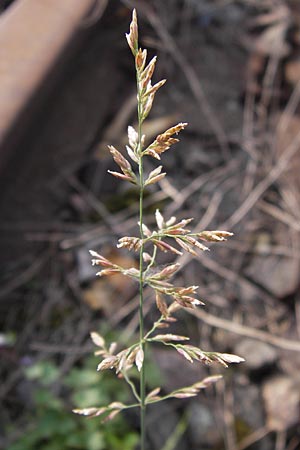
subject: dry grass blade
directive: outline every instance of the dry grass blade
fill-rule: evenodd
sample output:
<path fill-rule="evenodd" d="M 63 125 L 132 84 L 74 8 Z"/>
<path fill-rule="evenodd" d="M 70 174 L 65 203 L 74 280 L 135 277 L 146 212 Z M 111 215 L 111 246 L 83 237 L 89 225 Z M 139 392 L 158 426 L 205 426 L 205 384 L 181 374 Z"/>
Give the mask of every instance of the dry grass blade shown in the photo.
<path fill-rule="evenodd" d="M 207 324 L 211 326 L 216 328 L 220 328 L 239 335 L 259 340 L 263 342 L 266 342 L 279 348 L 287 351 L 291 351 L 300 352 L 300 342 L 287 339 L 274 335 L 270 333 L 246 326 L 241 324 L 217 317 L 199 309 L 200 310 L 190 310 L 189 312 Z"/>

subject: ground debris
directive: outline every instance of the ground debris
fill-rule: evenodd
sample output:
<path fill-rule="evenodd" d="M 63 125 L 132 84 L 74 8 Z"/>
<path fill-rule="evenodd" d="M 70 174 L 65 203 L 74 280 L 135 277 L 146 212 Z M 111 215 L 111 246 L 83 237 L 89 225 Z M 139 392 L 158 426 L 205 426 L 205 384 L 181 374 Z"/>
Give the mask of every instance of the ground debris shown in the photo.
<path fill-rule="evenodd" d="M 299 422 L 300 386 L 299 381 L 296 380 L 284 375 L 279 375 L 269 379 L 263 384 L 262 391 L 265 404 L 267 425 L 271 429 L 277 431 L 283 431 L 295 425 Z"/>

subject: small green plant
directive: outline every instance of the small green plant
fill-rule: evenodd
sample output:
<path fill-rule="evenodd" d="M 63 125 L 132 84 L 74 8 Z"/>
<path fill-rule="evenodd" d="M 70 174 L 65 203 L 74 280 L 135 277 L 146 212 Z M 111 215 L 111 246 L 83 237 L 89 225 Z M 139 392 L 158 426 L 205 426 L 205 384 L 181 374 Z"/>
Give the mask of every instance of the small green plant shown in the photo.
<path fill-rule="evenodd" d="M 156 56 L 146 65 L 147 51 L 138 47 L 138 28 L 136 11 L 134 9 L 130 29 L 126 37 L 135 61 L 137 92 L 137 109 L 138 123 L 137 130 L 131 126 L 127 127 L 129 144 L 126 148 L 130 161 L 123 156 L 115 147 L 109 146 L 110 153 L 122 172 L 109 171 L 113 176 L 138 186 L 139 192 L 139 236 L 122 237 L 119 241 L 117 247 L 139 252 L 139 268 L 123 268 L 94 251 L 90 252 L 93 258 L 92 264 L 104 267 L 97 275 L 101 276 L 119 274 L 129 277 L 139 284 L 139 340 L 127 348 L 119 350 L 116 344 L 107 345 L 102 336 L 95 332 L 91 333 L 92 340 L 99 349 L 96 353 L 102 358 L 97 370 L 114 369 L 119 378 L 122 377 L 130 387 L 135 401 L 131 404 L 115 401 L 105 406 L 77 409 L 73 412 L 90 417 L 98 417 L 104 421 L 112 419 L 122 411 L 132 408 L 140 408 L 140 449 L 146 450 L 146 434 L 145 415 L 147 406 L 171 398 L 186 398 L 196 396 L 199 391 L 219 380 L 220 376 L 210 376 L 190 386 L 186 386 L 164 395 L 160 395 L 160 387 L 156 388 L 150 392 L 146 392 L 146 371 L 145 356 L 148 344 L 157 343 L 172 348 L 191 363 L 197 361 L 208 364 L 215 361 L 227 367 L 228 363 L 238 363 L 244 360 L 236 355 L 205 351 L 195 346 L 185 343 L 190 337 L 167 333 L 162 333 L 157 330 L 168 328 L 176 319 L 173 315 L 180 309 L 196 307 L 203 304 L 196 296 L 198 286 L 179 287 L 174 285 L 171 280 L 174 275 L 180 268 L 180 264 L 176 263 L 169 264 L 161 268 L 157 263 L 159 251 L 180 255 L 185 251 L 197 256 L 196 251 L 208 250 L 203 242 L 221 242 L 233 234 L 226 231 L 211 231 L 193 232 L 186 227 L 193 219 L 184 219 L 177 221 L 175 217 L 166 220 L 158 209 L 155 214 L 157 228 L 151 231 L 144 221 L 144 198 L 145 188 L 160 181 L 166 174 L 160 165 L 149 173 L 144 174 L 144 158 L 148 157 L 160 160 L 162 154 L 179 141 L 175 136 L 186 127 L 187 123 L 180 123 L 160 134 L 150 145 L 146 145 L 146 139 L 142 131 L 143 124 L 151 109 L 156 92 L 163 86 L 166 80 L 162 80 L 153 85 L 151 81 L 156 62 Z M 144 292 L 146 288 L 152 288 L 160 316 L 149 329 L 145 330 L 144 317 Z M 135 369 L 139 373 L 139 386 L 137 386 L 132 375 Z"/>
<path fill-rule="evenodd" d="M 34 383 L 33 387 L 34 391 L 33 396 L 32 412 L 26 419 L 28 423 L 28 429 L 18 440 L 9 446 L 6 450 L 116 450 L 134 450 L 138 441 L 137 433 L 130 431 L 128 424 L 121 416 L 117 420 L 99 428 L 98 420 L 83 421 L 78 417 L 70 414 L 70 403 L 78 407 L 95 402 L 110 402 L 115 394 L 123 401 L 128 400 L 128 393 L 116 379 L 107 376 L 103 373 L 101 377 L 94 371 L 94 357 L 83 360 L 81 368 L 73 368 L 63 381 L 62 386 L 64 393 L 64 399 L 53 393 L 51 388 L 59 378 L 59 369 L 54 363 L 45 361 L 37 363 L 27 368 L 26 373 L 26 378 Z"/>

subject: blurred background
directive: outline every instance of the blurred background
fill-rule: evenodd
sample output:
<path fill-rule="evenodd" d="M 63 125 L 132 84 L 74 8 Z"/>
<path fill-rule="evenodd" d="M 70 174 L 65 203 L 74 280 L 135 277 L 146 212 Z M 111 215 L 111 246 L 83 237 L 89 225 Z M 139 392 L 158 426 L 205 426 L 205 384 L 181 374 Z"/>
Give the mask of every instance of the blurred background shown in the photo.
<path fill-rule="evenodd" d="M 88 333 L 95 329 L 111 341 L 131 342 L 138 328 L 136 286 L 121 278 L 97 279 L 87 250 L 93 249 L 123 264 L 135 265 L 135 255 L 116 251 L 117 238 L 136 233 L 137 192 L 107 174 L 107 169 L 116 170 L 107 150 L 107 143 L 124 149 L 127 125 L 136 123 L 136 105 L 133 61 L 124 36 L 128 30 L 133 6 L 138 8 L 141 45 L 149 49 L 149 56 L 159 55 L 155 80 L 167 78 L 167 84 L 160 90 L 144 131 L 150 139 L 179 121 L 190 123 L 181 136 L 181 142 L 163 155 L 162 162 L 169 176 L 147 192 L 146 209 L 147 222 L 151 227 L 155 208 L 163 209 L 165 216 L 194 217 L 194 230 L 227 229 L 236 234 L 228 242 L 211 246 L 211 251 L 185 261 L 176 283 L 197 284 L 206 305 L 181 318 L 171 331 L 190 335 L 193 343 L 208 351 L 233 352 L 247 359 L 245 364 L 225 370 L 192 364 L 159 347 L 153 348 L 147 375 L 149 389 L 162 384 L 164 392 L 201 379 L 211 373 L 224 373 L 224 380 L 194 399 L 167 402 L 148 410 L 148 450 L 300 450 L 299 406 L 300 402 L 300 301 L 299 290 L 300 234 L 300 176 L 300 9 L 299 0 L 154 0 L 145 1 L 93 0 L 0 0 L 0 375 L 0 449 L 15 450 L 134 450 L 138 448 L 138 412 L 133 412 L 102 426 L 98 420 L 72 415 L 73 407 L 99 406 L 115 400 L 129 401 L 129 391 L 112 373 L 96 373 L 98 361 Z M 150 298 L 147 305 L 147 324 L 151 324 L 157 315 Z M 146 170 L 153 169 L 150 159 Z"/>

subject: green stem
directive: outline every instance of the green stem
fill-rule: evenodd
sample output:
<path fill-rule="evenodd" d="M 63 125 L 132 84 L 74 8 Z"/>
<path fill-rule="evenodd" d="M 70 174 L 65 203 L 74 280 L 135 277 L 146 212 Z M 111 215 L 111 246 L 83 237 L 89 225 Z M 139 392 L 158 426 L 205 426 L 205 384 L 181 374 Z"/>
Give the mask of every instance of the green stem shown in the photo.
<path fill-rule="evenodd" d="M 138 402 L 140 402 L 140 398 L 137 392 L 134 384 L 130 379 L 127 374 L 126 370 L 124 370 L 123 372 L 122 370 L 122 375 L 123 375 L 125 380 L 130 387 L 134 396 Z"/>
<path fill-rule="evenodd" d="M 147 334 L 145 335 L 144 340 L 151 340 L 149 339 L 148 339 L 151 334 L 156 330 L 158 326 L 165 318 L 162 314 L 161 317 L 154 323 L 153 327 L 149 330 Z"/>
<path fill-rule="evenodd" d="M 150 262 L 147 267 L 145 271 L 145 275 L 146 275 L 148 271 L 152 268 L 155 263 L 156 258 L 157 248 L 158 247 L 154 246 L 152 257 Z"/>
<path fill-rule="evenodd" d="M 142 241 L 139 257 L 139 319 L 140 341 L 140 345 L 144 354 L 144 359 L 140 375 L 140 422 L 141 430 L 140 434 L 141 446 L 141 450 L 145 450 L 146 440 L 146 433 L 145 418 L 146 414 L 145 395 L 145 386 L 146 382 L 145 377 L 145 357 L 146 349 L 144 337 L 144 321 L 143 304 L 144 284 L 143 261 L 144 244 L 143 242 L 144 238 L 143 225 L 143 211 L 144 189 L 144 171 L 143 166 L 142 143 L 142 102 L 140 88 L 139 73 L 137 69 L 137 81 L 138 103 L 138 143 L 139 165 L 140 198 L 139 201 L 139 217 L 140 237 Z"/>
<path fill-rule="evenodd" d="M 141 369 L 140 378 L 140 410 L 141 432 L 141 450 L 145 450 L 145 353 L 146 353 L 144 337 L 144 324 L 143 301 L 143 286 L 144 282 L 143 277 L 143 244 L 140 250 L 140 263 L 139 267 L 140 271 L 139 287 L 140 285 L 139 296 L 139 310 L 140 340 L 140 344 L 144 354 L 144 361 Z M 143 239 L 142 235 L 143 233 L 142 227 L 143 215 L 143 190 L 141 187 L 140 196 L 140 227 L 141 239 Z M 141 169 L 140 173 L 142 178 L 142 171 Z M 142 164 L 139 166 L 142 168 Z"/>

